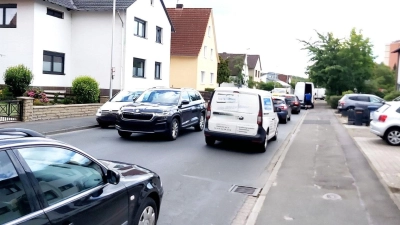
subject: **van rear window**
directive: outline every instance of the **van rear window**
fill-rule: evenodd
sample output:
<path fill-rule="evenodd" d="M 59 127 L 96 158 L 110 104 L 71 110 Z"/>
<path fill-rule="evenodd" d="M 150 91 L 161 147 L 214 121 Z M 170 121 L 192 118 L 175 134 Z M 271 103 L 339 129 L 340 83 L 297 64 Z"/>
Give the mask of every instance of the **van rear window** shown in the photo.
<path fill-rule="evenodd" d="M 234 93 L 226 92 L 228 93 L 221 92 L 217 92 L 213 95 L 215 96 L 215 100 L 213 100 L 212 105 L 212 109 L 216 111 L 224 111 L 244 113 L 258 113 L 259 107 L 259 99 L 258 95 L 247 94 L 243 93 Z"/>

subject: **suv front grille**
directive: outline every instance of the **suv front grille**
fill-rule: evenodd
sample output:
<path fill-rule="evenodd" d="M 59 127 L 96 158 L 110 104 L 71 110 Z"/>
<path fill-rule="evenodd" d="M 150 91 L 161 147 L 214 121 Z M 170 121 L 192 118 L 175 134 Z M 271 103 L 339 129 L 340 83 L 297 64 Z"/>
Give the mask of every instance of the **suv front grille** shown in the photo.
<path fill-rule="evenodd" d="M 117 114 L 118 112 L 118 110 L 111 110 L 113 111 L 106 110 L 102 110 L 101 115 L 104 116 L 108 115 L 109 114 Z"/>
<path fill-rule="evenodd" d="M 127 113 L 123 113 L 122 116 L 124 119 L 133 120 L 151 120 L 153 118 L 153 114 L 143 114 Z"/>

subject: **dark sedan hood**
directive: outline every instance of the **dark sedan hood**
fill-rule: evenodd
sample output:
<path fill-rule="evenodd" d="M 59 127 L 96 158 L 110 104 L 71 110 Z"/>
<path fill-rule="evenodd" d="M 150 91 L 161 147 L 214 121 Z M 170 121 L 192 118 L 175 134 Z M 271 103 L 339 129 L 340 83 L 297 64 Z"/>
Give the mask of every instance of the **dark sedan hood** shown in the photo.
<path fill-rule="evenodd" d="M 110 169 L 120 173 L 121 177 L 121 180 L 136 181 L 140 181 L 148 179 L 152 177 L 157 176 L 155 173 L 145 168 L 132 164 L 122 162 L 105 160 L 98 160 L 104 165 Z"/>
<path fill-rule="evenodd" d="M 177 106 L 165 105 L 154 104 L 146 103 L 131 103 L 133 104 L 126 105 L 121 108 L 122 111 L 125 112 L 145 113 L 161 113 L 164 111 L 171 110 L 177 108 Z"/>

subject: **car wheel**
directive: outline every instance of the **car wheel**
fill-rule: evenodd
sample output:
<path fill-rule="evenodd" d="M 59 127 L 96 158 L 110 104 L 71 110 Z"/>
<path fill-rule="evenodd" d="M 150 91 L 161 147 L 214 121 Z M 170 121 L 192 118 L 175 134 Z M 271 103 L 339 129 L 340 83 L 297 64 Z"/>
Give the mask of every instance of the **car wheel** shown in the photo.
<path fill-rule="evenodd" d="M 118 133 L 122 138 L 126 138 L 130 137 L 132 133 L 130 132 L 122 131 L 118 131 Z"/>
<path fill-rule="evenodd" d="M 271 138 L 271 141 L 276 141 L 278 136 L 278 129 L 276 129 L 275 134 L 273 138 Z"/>
<path fill-rule="evenodd" d="M 266 151 L 268 144 L 268 134 L 267 134 L 263 142 L 257 146 L 257 151 L 260 152 L 266 152 Z"/>
<path fill-rule="evenodd" d="M 204 120 L 205 122 L 204 118 L 204 114 L 202 113 L 200 117 L 199 122 L 195 127 L 195 130 L 198 131 L 202 131 L 204 128 Z"/>
<path fill-rule="evenodd" d="M 215 144 L 216 140 L 210 137 L 205 137 L 205 141 L 208 146 L 213 146 Z"/>
<path fill-rule="evenodd" d="M 286 116 L 282 121 L 283 124 L 286 124 L 288 121 L 288 116 Z"/>
<path fill-rule="evenodd" d="M 174 140 L 176 140 L 179 134 L 179 129 L 180 129 L 178 120 L 176 119 L 178 118 L 174 118 L 171 122 L 169 131 L 168 136 L 169 139 L 173 141 Z"/>
<path fill-rule="evenodd" d="M 291 117 L 292 116 L 288 117 L 288 121 L 291 121 Z"/>
<path fill-rule="evenodd" d="M 156 225 L 158 217 L 157 206 L 155 202 L 152 198 L 146 198 L 138 210 L 133 222 L 134 225 Z"/>
<path fill-rule="evenodd" d="M 390 145 L 396 146 L 400 145 L 400 129 L 398 128 L 391 128 L 386 132 L 385 137 L 386 142 Z"/>
<path fill-rule="evenodd" d="M 104 123 L 99 123 L 99 126 L 104 129 L 104 128 L 108 128 L 109 125 Z"/>

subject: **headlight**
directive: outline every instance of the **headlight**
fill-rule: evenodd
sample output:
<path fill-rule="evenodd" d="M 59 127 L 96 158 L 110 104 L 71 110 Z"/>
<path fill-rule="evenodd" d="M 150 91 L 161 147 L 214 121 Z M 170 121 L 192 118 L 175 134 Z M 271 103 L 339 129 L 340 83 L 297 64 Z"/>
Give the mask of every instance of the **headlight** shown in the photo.
<path fill-rule="evenodd" d="M 123 114 L 122 113 L 122 110 L 120 108 L 117 113 L 119 115 Z"/>
<path fill-rule="evenodd" d="M 171 111 L 164 111 L 160 113 L 155 113 L 155 116 L 160 116 L 161 117 L 166 116 L 170 116 L 174 113 Z"/>
<path fill-rule="evenodd" d="M 99 115 L 97 116 L 101 115 L 102 110 L 103 109 L 99 108 L 96 113 L 96 115 Z"/>

